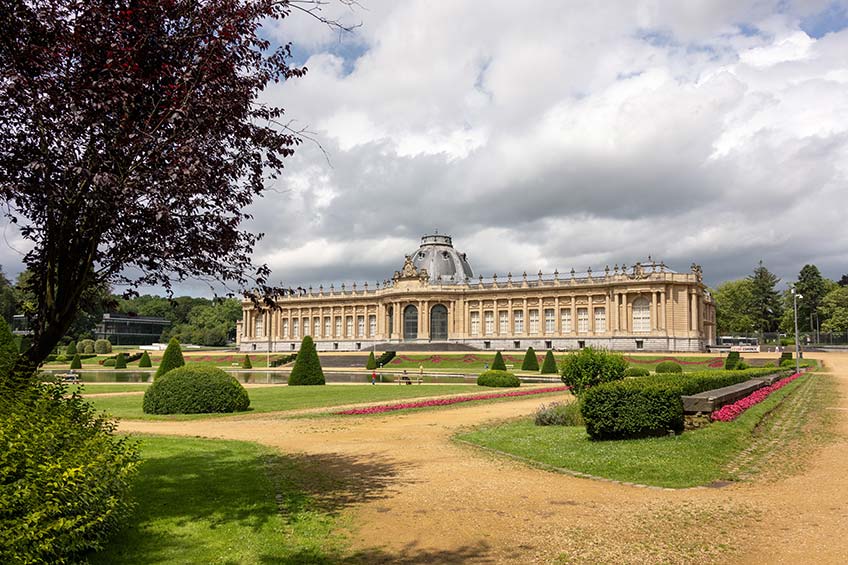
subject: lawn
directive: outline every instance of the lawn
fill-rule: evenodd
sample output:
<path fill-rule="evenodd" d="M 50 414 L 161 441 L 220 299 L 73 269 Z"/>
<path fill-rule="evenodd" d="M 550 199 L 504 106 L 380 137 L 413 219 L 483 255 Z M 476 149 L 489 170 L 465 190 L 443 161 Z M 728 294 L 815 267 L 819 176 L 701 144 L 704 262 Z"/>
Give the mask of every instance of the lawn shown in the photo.
<path fill-rule="evenodd" d="M 109 393 L 134 392 L 145 391 L 149 385 L 143 384 L 118 383 L 116 384 L 84 384 L 82 388 L 82 394 L 85 396 Z M 68 385 L 68 392 L 75 392 L 80 389 L 80 385 Z"/>
<path fill-rule="evenodd" d="M 805 376 L 769 396 L 765 401 L 748 410 L 734 422 L 726 423 L 717 422 L 698 430 L 686 432 L 678 436 L 616 441 L 590 441 L 583 427 L 536 426 L 531 419 L 522 419 L 484 427 L 458 435 L 456 439 L 556 468 L 617 480 L 657 486 L 676 488 L 704 485 L 719 480 L 731 480 L 736 478 L 726 471 L 727 465 L 734 457 L 751 444 L 753 429 L 781 400 L 816 377 Z"/>
<path fill-rule="evenodd" d="M 228 563 L 249 564 L 280 563 L 336 563 L 346 545 L 337 509 L 318 502 L 323 493 L 332 497 L 334 485 L 325 480 L 321 485 L 312 464 L 293 457 L 286 457 L 264 447 L 247 442 L 145 436 L 140 439 L 143 459 L 133 489 L 133 496 L 138 505 L 127 526 L 101 551 L 88 557 L 93 564 L 140 564 Z"/>
<path fill-rule="evenodd" d="M 491 392 L 492 389 L 475 385 L 430 385 L 426 384 L 405 386 L 391 385 L 337 385 L 329 384 L 324 386 L 302 387 L 273 386 L 247 389 L 251 400 L 251 411 L 239 414 L 278 411 L 284 411 L 362 403 L 398 400 L 430 396 Z M 102 397 L 91 396 L 87 399 L 99 410 L 104 410 L 114 416 L 131 419 L 194 419 L 207 417 L 226 416 L 205 414 L 193 415 L 156 416 L 142 413 L 143 396 L 139 395 Z"/>

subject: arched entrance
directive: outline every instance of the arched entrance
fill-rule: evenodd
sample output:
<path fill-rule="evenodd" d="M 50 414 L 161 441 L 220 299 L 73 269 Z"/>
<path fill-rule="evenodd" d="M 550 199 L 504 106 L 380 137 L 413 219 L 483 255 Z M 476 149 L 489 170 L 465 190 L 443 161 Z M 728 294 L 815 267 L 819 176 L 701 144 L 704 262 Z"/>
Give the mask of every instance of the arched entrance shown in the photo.
<path fill-rule="evenodd" d="M 444 341 L 448 339 L 448 312 L 446 307 L 441 304 L 437 304 L 431 309 L 430 318 L 430 339 L 436 341 Z"/>
<path fill-rule="evenodd" d="M 403 312 L 403 338 L 407 340 L 417 339 L 418 335 L 418 310 L 416 306 L 412 305 L 407 305 Z"/>

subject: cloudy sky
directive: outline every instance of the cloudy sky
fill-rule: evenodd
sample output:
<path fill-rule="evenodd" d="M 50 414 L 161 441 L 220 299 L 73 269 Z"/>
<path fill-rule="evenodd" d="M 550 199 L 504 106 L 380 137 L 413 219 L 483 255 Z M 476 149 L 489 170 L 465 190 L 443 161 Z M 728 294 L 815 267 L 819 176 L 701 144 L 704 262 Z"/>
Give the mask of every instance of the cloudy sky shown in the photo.
<path fill-rule="evenodd" d="M 296 127 L 308 127 L 328 155 L 308 141 L 287 164 L 286 173 L 254 207 L 251 229 L 267 233 L 254 258 L 273 267 L 274 281 L 294 286 L 384 279 L 401 266 L 404 254 L 416 250 L 420 236 L 435 230 L 452 235 L 456 247 L 468 253 L 475 274 L 601 269 L 607 264 L 636 262 L 650 254 L 679 271 L 700 262 L 709 285 L 747 275 L 760 259 L 783 279 L 794 279 L 803 264 L 812 262 L 833 279 L 848 271 L 848 230 L 845 226 L 848 184 L 848 2 L 805 0 L 580 1 L 429 1 L 360 0 L 361 7 L 327 6 L 324 13 L 362 26 L 342 36 L 297 13 L 266 31 L 277 42 L 293 41 L 298 62 L 308 66 L 307 76 L 270 89 L 262 97 L 283 107 Z"/>

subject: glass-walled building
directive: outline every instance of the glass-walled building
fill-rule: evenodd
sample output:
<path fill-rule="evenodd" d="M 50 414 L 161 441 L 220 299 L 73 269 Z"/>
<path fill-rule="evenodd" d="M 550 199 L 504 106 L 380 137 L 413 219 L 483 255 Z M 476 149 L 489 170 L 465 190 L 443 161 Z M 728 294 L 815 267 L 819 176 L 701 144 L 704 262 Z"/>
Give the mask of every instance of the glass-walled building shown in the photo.
<path fill-rule="evenodd" d="M 102 320 L 95 328 L 95 339 L 108 339 L 114 345 L 149 345 L 159 341 L 164 330 L 170 327 L 171 322 L 165 318 L 133 316 L 122 314 L 104 314 Z"/>

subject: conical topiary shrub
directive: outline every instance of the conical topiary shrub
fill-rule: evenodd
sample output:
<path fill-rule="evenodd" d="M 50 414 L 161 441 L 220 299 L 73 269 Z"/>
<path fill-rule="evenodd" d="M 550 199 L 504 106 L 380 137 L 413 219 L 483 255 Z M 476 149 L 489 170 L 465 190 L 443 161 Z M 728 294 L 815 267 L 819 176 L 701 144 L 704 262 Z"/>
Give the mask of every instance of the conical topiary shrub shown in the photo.
<path fill-rule="evenodd" d="M 158 378 L 169 371 L 185 365 L 179 342 L 176 338 L 171 338 L 158 368 L 155 374 L 154 378 Z"/>
<path fill-rule="evenodd" d="M 375 356 L 373 351 L 368 354 L 370 355 L 369 356 L 366 365 L 366 369 L 370 370 L 374 370 L 377 368 L 377 364 Z"/>
<path fill-rule="evenodd" d="M 77 351 L 76 342 L 72 341 L 66 346 L 65 352 L 65 356 L 72 356 L 77 354 Z"/>
<path fill-rule="evenodd" d="M 252 364 L 250 358 L 246 353 L 245 355 L 241 365 L 242 369 L 253 369 Z"/>
<path fill-rule="evenodd" d="M 557 368 L 555 358 L 553 352 L 549 349 L 546 354 L 545 358 L 540 371 L 541 374 L 557 374 Z"/>
<path fill-rule="evenodd" d="M 534 351 L 533 347 L 528 347 L 522 365 L 522 370 L 529 371 L 538 371 L 539 369 L 538 360 Z"/>
<path fill-rule="evenodd" d="M 304 385 L 321 385 L 325 384 L 325 378 L 320 363 L 314 343 L 311 337 L 307 335 L 303 339 L 294 365 L 288 380 L 289 386 Z"/>
<path fill-rule="evenodd" d="M 506 366 L 500 351 L 497 351 L 494 359 L 492 363 L 491 370 L 497 370 L 504 371 L 506 370 Z"/>
<path fill-rule="evenodd" d="M 116 357 L 115 364 L 115 369 L 126 369 L 127 367 L 126 358 L 124 354 L 125 353 L 118 353 Z"/>
<path fill-rule="evenodd" d="M 75 354 L 72 360 L 70 365 L 70 369 L 81 369 L 82 367 L 80 356 L 79 353 Z"/>
<path fill-rule="evenodd" d="M 139 368 L 151 368 L 152 364 L 149 355 L 147 351 L 144 351 L 139 361 Z"/>

